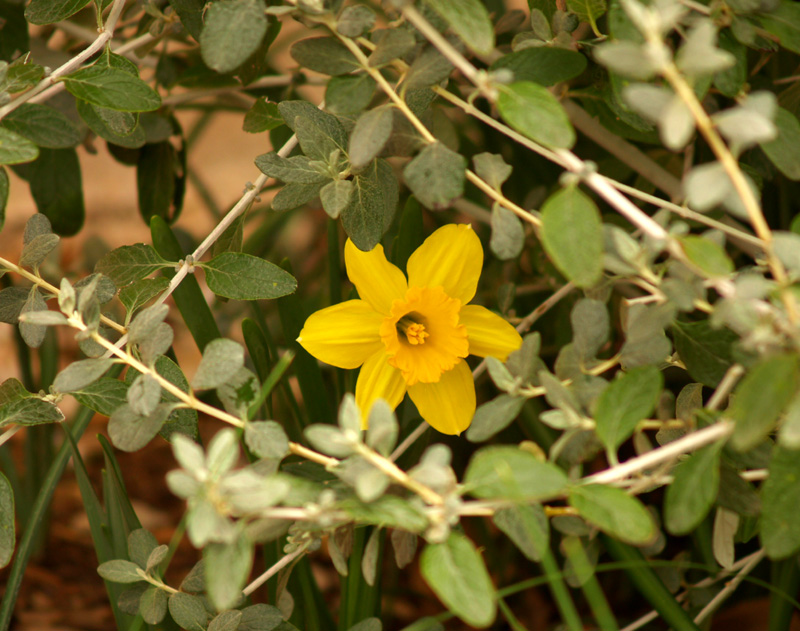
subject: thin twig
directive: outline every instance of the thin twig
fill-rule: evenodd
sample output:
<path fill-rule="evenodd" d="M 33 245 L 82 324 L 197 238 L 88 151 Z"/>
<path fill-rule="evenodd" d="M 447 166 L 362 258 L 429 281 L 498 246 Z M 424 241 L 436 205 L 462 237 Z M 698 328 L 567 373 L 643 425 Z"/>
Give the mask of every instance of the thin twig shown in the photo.
<path fill-rule="evenodd" d="M 401 443 L 391 454 L 389 459 L 394 462 L 430 428 L 430 426 L 426 421 L 422 421 L 422 423 L 404 439 Z"/>
<path fill-rule="evenodd" d="M 4 433 L 0 434 L 0 446 L 1 446 L 17 433 L 23 426 L 19 425 L 16 425 L 5 431 Z"/>
<path fill-rule="evenodd" d="M 242 590 L 245 596 L 249 596 L 278 572 L 304 553 L 312 541 L 308 541 L 296 550 L 284 556 L 256 579 L 253 581 Z"/>
<path fill-rule="evenodd" d="M 734 578 L 723 587 L 716 595 L 697 615 L 694 619 L 695 624 L 700 624 L 720 606 L 727 598 L 731 596 L 750 571 L 752 571 L 765 556 L 765 552 L 762 548 L 758 553 L 754 554 L 747 564 L 738 572 Z"/>
<path fill-rule="evenodd" d="M 35 86 L 17 97 L 6 105 L 0 108 L 0 120 L 21 105 L 29 101 L 52 86 L 61 77 L 69 74 L 76 70 L 87 60 L 102 49 L 112 37 L 118 20 L 123 9 L 126 0 L 114 0 L 102 31 L 95 41 L 80 53 L 52 72 Z"/>
<path fill-rule="evenodd" d="M 584 478 L 584 482 L 590 484 L 605 484 L 618 481 L 656 465 L 670 460 L 680 455 L 692 452 L 714 442 L 728 437 L 733 431 L 733 424 L 728 421 L 721 421 L 665 445 L 659 448 L 593 475 Z"/>

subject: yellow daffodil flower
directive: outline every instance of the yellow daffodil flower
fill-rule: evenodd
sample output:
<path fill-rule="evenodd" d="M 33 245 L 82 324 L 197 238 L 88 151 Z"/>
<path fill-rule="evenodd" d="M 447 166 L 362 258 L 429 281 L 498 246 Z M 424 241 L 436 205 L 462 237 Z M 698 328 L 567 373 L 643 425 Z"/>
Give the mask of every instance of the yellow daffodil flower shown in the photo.
<path fill-rule="evenodd" d="M 467 304 L 475 295 L 483 263 L 483 248 L 471 226 L 450 224 L 437 229 L 408 259 L 408 281 L 400 269 L 388 262 L 381 244 L 368 252 L 361 251 L 348 239 L 345 248 L 345 262 L 348 276 L 362 299 L 351 300 L 320 310 L 307 319 L 298 341 L 314 357 L 333 366 L 349 369 L 361 367 L 356 387 L 356 401 L 366 418 L 374 401 L 381 397 L 396 409 L 407 391 L 422 417 L 437 430 L 446 434 L 459 434 L 469 426 L 476 408 L 476 396 L 471 370 L 464 359 L 470 354 L 482 357 L 491 356 L 504 360 L 521 345 L 521 337 L 509 323 L 483 306 Z"/>

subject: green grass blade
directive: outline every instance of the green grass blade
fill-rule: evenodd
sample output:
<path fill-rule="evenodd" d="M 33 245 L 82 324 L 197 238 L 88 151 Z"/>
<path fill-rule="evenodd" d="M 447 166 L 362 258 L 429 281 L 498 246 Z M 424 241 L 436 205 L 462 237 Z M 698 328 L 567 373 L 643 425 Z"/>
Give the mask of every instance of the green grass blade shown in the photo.
<path fill-rule="evenodd" d="M 31 507 L 28 523 L 24 530 L 16 551 L 16 555 L 7 579 L 5 591 L 0 607 L 0 631 L 7 631 L 13 614 L 14 607 L 21 585 L 27 564 L 33 551 L 33 544 L 44 522 L 44 517 L 50 504 L 53 494 L 71 454 L 70 446 L 65 442 L 55 456 L 36 497 Z M 76 416 L 71 429 L 72 436 L 76 441 L 84 432 L 95 412 L 86 408 L 81 408 Z"/>
<path fill-rule="evenodd" d="M 699 631 L 699 627 L 694 622 L 687 612 L 677 603 L 675 599 L 655 573 L 647 564 L 639 550 L 601 534 L 602 540 L 611 557 L 618 561 L 641 561 L 641 565 L 635 563 L 624 570 L 639 592 L 672 628 L 676 631 Z"/>

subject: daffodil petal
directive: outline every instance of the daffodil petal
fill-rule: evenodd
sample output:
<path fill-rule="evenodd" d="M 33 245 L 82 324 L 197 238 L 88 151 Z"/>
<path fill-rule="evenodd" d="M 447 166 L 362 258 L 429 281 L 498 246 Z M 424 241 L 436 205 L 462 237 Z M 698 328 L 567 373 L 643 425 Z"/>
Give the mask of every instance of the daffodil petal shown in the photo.
<path fill-rule="evenodd" d="M 384 348 L 379 335 L 379 330 L 383 317 L 379 314 L 364 300 L 350 300 L 326 308 L 316 312 L 307 319 L 297 341 L 314 357 L 328 364 L 342 368 L 353 369 L 363 364 L 368 358 Z"/>
<path fill-rule="evenodd" d="M 459 321 L 466 326 L 469 344 L 469 354 L 483 357 L 490 356 L 505 361 L 510 353 L 520 348 L 523 340 L 514 327 L 501 317 L 483 306 L 475 305 L 465 305 L 460 312 Z"/>
<path fill-rule="evenodd" d="M 380 398 L 386 400 L 392 409 L 396 408 L 402 400 L 407 388 L 401 372 L 388 363 L 388 357 L 382 349 L 368 358 L 362 367 L 357 380 L 355 396 L 357 404 L 362 413 L 362 428 L 367 430 L 367 419 L 373 403 Z"/>
<path fill-rule="evenodd" d="M 383 248 L 379 243 L 373 250 L 367 252 L 361 251 L 348 239 L 345 246 L 345 260 L 348 277 L 355 286 L 361 298 L 371 305 L 374 310 L 384 315 L 388 314 L 394 300 L 403 298 L 408 288 L 405 277 L 400 269 L 387 261 Z"/>
<path fill-rule="evenodd" d="M 408 388 L 408 392 L 423 419 L 438 431 L 445 434 L 459 434 L 469 427 L 476 409 L 476 394 L 471 370 L 465 361 L 461 361 L 451 370 L 443 374 L 438 383 L 418 383 Z"/>
<path fill-rule="evenodd" d="M 479 238 L 468 224 L 448 224 L 438 229 L 410 256 L 407 266 L 410 287 L 430 287 L 441 286 L 450 297 L 461 300 L 462 304 L 468 303 L 475 295 L 483 263 L 483 250 Z"/>

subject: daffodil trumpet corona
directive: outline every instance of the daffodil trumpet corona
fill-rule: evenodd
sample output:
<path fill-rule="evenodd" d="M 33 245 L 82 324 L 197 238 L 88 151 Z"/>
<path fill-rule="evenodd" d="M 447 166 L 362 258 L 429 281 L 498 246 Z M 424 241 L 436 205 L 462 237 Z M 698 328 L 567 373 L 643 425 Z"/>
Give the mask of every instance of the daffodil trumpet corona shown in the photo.
<path fill-rule="evenodd" d="M 408 259 L 407 276 L 387 259 L 381 244 L 368 252 L 360 251 L 349 239 L 345 246 L 346 271 L 361 297 L 322 309 L 308 318 L 297 341 L 312 355 L 327 364 L 346 369 L 361 368 L 356 387 L 356 401 L 362 411 L 365 427 L 371 405 L 379 398 L 385 399 L 394 410 L 407 392 L 423 418 L 438 431 L 447 434 L 460 434 L 469 426 L 476 408 L 476 396 L 471 371 L 465 359 L 469 355 L 495 357 L 503 361 L 522 344 L 521 337 L 509 323 L 483 306 L 468 304 L 475 295 L 483 263 L 483 250 L 479 239 L 469 225 L 448 224 L 436 230 Z"/>

